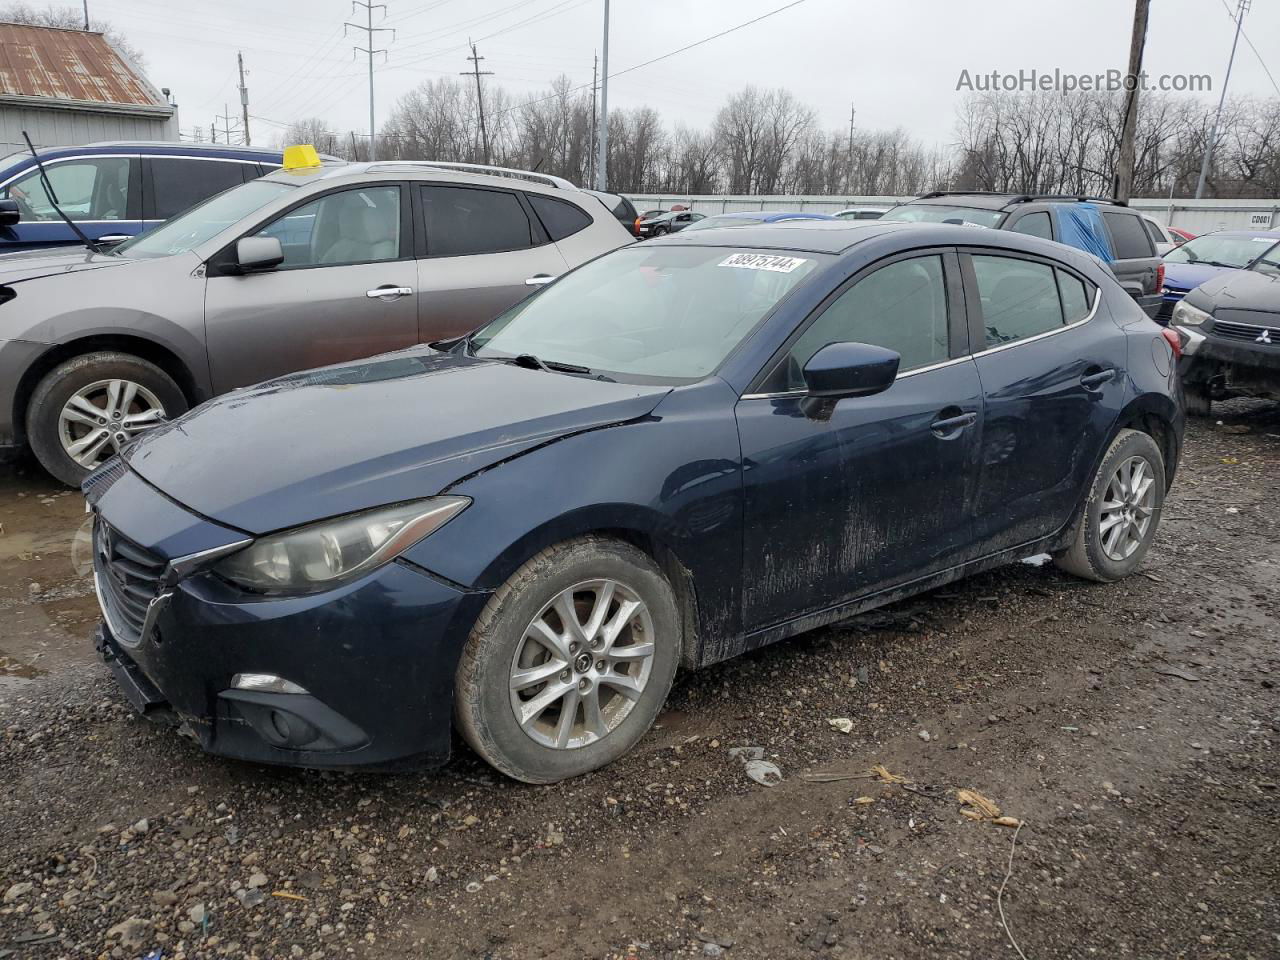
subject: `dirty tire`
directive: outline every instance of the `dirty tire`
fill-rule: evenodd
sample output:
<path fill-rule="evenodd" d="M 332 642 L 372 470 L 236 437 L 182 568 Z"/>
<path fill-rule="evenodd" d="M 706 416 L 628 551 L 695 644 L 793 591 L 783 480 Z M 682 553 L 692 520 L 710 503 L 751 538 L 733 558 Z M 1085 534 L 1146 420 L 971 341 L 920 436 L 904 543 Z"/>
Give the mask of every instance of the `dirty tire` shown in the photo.
<path fill-rule="evenodd" d="M 1189 416 L 1206 417 L 1211 416 L 1212 406 L 1212 401 L 1207 384 L 1199 383 L 1184 383 L 1183 388 L 1184 409 Z"/>
<path fill-rule="evenodd" d="M 604 537 L 590 536 L 550 546 L 522 565 L 491 597 L 472 630 L 456 672 L 455 725 L 470 747 L 495 768 L 514 779 L 529 783 L 552 783 L 606 766 L 629 751 L 648 730 L 664 704 L 676 672 L 680 654 L 681 630 L 675 595 L 665 576 L 651 558 L 628 543 Z M 577 748 L 556 748 L 538 743 L 520 726 L 511 703 L 510 683 L 513 661 L 526 629 L 550 600 L 574 585 L 605 577 L 626 585 L 646 605 L 653 624 L 655 650 L 648 680 L 629 712 L 605 736 Z"/>
<path fill-rule="evenodd" d="M 1065 571 L 1080 577 L 1101 582 L 1112 582 L 1128 576 L 1141 564 L 1157 532 L 1166 488 L 1165 464 L 1159 446 L 1148 434 L 1132 429 L 1123 429 L 1113 441 L 1094 478 L 1079 521 L 1075 539 L 1069 548 L 1054 557 L 1055 564 Z M 1118 561 L 1107 555 L 1102 548 L 1100 529 L 1102 502 L 1112 477 L 1121 464 L 1132 457 L 1139 457 L 1147 461 L 1154 480 L 1154 509 L 1150 524 L 1140 545 L 1130 556 Z"/>
<path fill-rule="evenodd" d="M 50 474 L 68 486 L 78 486 L 89 472 L 66 453 L 59 438 L 59 418 L 64 405 L 79 390 L 99 380 L 117 379 L 128 380 L 143 386 L 158 398 L 167 417 L 172 418 L 186 412 L 188 405 L 186 398 L 174 380 L 156 365 L 133 355 L 112 351 L 99 351 L 74 357 L 65 361 L 44 376 L 33 393 L 26 414 L 28 441 L 35 456 Z"/>

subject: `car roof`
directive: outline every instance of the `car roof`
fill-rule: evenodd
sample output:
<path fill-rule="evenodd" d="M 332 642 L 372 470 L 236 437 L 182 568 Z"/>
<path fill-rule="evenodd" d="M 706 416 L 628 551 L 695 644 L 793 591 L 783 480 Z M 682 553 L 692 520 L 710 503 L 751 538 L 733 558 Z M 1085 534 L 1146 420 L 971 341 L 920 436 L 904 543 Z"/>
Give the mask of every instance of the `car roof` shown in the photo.
<path fill-rule="evenodd" d="M 1230 237 L 1264 237 L 1272 239 L 1280 240 L 1280 230 L 1273 229 L 1259 230 L 1235 229 L 1231 230 L 1223 230 L 1215 231 L 1198 235 L 1195 239 L 1199 239 L 1212 236 L 1217 237 L 1225 236 Z"/>
<path fill-rule="evenodd" d="M 443 164 L 435 165 L 429 162 L 396 161 L 348 162 L 338 160 L 324 162 L 317 166 L 272 171 L 261 179 L 288 183 L 295 186 L 306 186 L 314 183 L 338 181 L 347 179 L 424 180 L 465 184 L 483 184 L 528 190 L 554 195 L 570 195 L 587 193 L 567 181 L 547 175 L 494 167 L 473 170 L 463 169 L 466 165 Z"/>
<path fill-rule="evenodd" d="M 971 193 L 942 192 L 925 195 L 905 201 L 903 205 L 917 204 L 939 206 L 960 206 L 972 208 L 1005 211 L 1034 203 L 1069 204 L 1088 202 L 1104 206 L 1110 211 L 1125 211 L 1140 215 L 1140 211 L 1125 204 L 1104 198 L 1070 195 L 1037 195 L 1013 193 L 998 193 L 976 192 Z"/>

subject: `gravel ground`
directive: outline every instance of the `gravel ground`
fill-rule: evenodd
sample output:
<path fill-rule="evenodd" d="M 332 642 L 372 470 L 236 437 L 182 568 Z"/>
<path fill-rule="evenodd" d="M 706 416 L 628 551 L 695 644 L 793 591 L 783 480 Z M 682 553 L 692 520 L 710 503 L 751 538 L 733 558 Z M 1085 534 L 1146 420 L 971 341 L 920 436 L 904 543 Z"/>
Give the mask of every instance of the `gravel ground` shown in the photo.
<path fill-rule="evenodd" d="M 1076 581 L 1047 566 L 1017 564 L 680 679 L 659 725 L 632 755 L 602 773 L 539 789 L 501 779 L 463 749 L 443 772 L 403 776 L 337 775 L 265 768 L 210 758 L 172 731 L 135 718 L 87 647 L 95 603 L 75 565 L 82 504 L 24 465 L 0 477 L 0 958 L 167 958 L 744 958 L 975 958 L 1024 957 L 1274 958 L 1280 955 L 1280 646 L 1280 406 L 1235 402 L 1190 427 L 1185 461 L 1145 568 L 1127 582 L 1103 586 Z M 733 747 L 757 746 L 784 778 L 772 788 L 748 780 Z M 1021 828 L 964 816 L 958 790 L 978 791 Z"/>

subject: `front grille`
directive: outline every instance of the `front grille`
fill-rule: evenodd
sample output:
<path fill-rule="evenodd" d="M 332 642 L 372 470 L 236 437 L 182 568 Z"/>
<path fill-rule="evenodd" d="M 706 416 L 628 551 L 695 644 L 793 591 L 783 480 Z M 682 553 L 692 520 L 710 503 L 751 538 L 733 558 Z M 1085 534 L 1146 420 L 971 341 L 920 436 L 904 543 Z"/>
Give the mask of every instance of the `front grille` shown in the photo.
<path fill-rule="evenodd" d="M 1223 339 L 1280 347 L 1280 324 L 1271 327 L 1225 321 L 1215 319 L 1212 330 L 1213 334 Z"/>
<path fill-rule="evenodd" d="M 99 517 L 94 524 L 94 568 L 99 587 L 99 598 L 106 620 L 119 641 L 127 645 L 135 645 L 140 641 L 148 607 L 158 593 L 166 561 L 123 537 Z"/>

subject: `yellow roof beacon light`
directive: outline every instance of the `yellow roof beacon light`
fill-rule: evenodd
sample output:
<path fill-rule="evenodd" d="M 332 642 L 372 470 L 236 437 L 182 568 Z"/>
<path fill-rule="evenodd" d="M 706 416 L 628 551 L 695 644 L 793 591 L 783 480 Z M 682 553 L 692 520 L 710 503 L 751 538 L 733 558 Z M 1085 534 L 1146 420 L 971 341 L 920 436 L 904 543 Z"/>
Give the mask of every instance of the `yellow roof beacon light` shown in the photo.
<path fill-rule="evenodd" d="M 315 147 L 310 144 L 286 146 L 283 152 L 283 161 L 282 168 L 286 171 L 299 171 L 321 167 L 321 161 Z"/>

